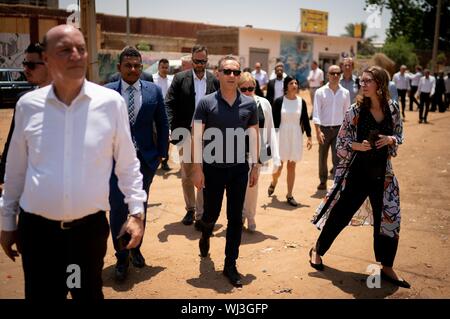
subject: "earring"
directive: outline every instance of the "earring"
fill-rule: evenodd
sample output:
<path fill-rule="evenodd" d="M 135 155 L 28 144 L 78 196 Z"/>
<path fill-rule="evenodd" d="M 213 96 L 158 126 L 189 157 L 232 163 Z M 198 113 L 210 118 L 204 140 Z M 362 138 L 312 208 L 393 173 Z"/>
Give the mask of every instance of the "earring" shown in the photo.
<path fill-rule="evenodd" d="M 379 89 L 378 88 L 377 93 L 380 97 L 381 96 L 383 92 L 381 91 L 383 90 Z"/>

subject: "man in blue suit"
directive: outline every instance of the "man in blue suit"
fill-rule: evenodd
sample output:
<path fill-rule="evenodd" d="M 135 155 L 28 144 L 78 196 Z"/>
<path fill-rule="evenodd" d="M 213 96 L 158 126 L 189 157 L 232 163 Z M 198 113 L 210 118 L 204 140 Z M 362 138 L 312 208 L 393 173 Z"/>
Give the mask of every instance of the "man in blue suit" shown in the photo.
<path fill-rule="evenodd" d="M 143 189 L 148 193 L 154 174 L 162 159 L 167 157 L 169 131 L 167 115 L 161 90 L 156 84 L 139 79 L 142 72 L 142 57 L 138 50 L 132 47 L 126 47 L 120 54 L 118 67 L 121 77 L 118 81 L 106 84 L 107 87 L 120 93 L 127 103 L 130 123 L 131 136 L 140 162 L 140 170 L 143 176 Z M 131 261 L 134 266 L 140 268 L 145 266 L 145 260 L 140 251 L 141 242 L 138 246 L 130 251 L 121 247 L 121 242 L 117 237 L 122 233 L 121 229 L 127 218 L 128 214 L 127 205 L 124 201 L 124 196 L 118 187 L 117 178 L 113 171 L 110 181 L 110 194 L 109 199 L 111 208 L 110 215 L 110 224 L 113 242 L 116 253 L 117 261 L 115 269 L 115 279 L 122 282 L 127 276 L 131 251 Z M 144 207 L 144 215 L 139 217 L 146 221 L 147 200 Z M 156 139 L 153 138 L 153 122 L 157 130 Z"/>

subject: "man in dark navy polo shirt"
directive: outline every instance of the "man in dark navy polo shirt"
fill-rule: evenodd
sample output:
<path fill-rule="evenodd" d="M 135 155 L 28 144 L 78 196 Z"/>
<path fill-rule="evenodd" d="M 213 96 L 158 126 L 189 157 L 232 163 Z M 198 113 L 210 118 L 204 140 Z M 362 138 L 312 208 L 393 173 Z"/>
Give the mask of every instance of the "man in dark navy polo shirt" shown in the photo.
<path fill-rule="evenodd" d="M 209 240 L 221 209 L 224 191 L 227 193 L 227 217 L 228 221 L 226 238 L 224 274 L 234 286 L 242 286 L 241 277 L 236 268 L 236 261 L 238 257 L 242 230 L 242 212 L 248 178 L 250 187 L 256 185 L 259 173 L 259 164 L 252 164 L 251 171 L 248 175 L 249 164 L 246 158 L 247 150 L 254 154 L 259 154 L 258 137 L 258 124 L 257 107 L 254 99 L 241 94 L 237 89 L 240 73 L 240 62 L 232 56 L 226 56 L 219 61 L 219 75 L 220 89 L 214 93 L 207 95 L 200 101 L 194 114 L 193 143 L 193 148 L 195 171 L 193 175 L 194 185 L 199 189 L 203 188 L 204 202 L 204 212 L 202 218 L 202 236 L 199 242 L 201 257 L 207 257 L 209 250 Z M 245 131 L 250 137 L 249 150 L 245 145 Z M 251 162 L 257 163 L 256 155 Z M 201 160 L 197 159 L 200 152 L 202 155 Z"/>

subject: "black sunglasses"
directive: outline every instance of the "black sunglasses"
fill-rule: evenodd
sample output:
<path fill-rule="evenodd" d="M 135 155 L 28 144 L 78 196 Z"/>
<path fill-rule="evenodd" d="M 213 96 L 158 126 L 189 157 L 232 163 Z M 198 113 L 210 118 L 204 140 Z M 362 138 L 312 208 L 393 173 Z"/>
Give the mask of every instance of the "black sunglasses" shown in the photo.
<path fill-rule="evenodd" d="M 192 62 L 195 64 L 203 64 L 203 65 L 207 63 L 209 61 L 207 60 L 202 60 L 192 59 Z"/>
<path fill-rule="evenodd" d="M 33 70 L 35 69 L 37 65 L 43 65 L 46 63 L 42 62 L 35 62 L 27 61 L 23 61 L 22 64 L 25 67 L 30 68 L 28 69 Z"/>
<path fill-rule="evenodd" d="M 241 90 L 240 91 L 244 93 L 248 91 L 249 92 L 253 92 L 255 89 L 255 87 L 243 87 L 239 89 Z"/>
<path fill-rule="evenodd" d="M 231 75 L 232 72 L 234 75 L 235 76 L 239 76 L 241 74 L 241 70 L 237 70 L 225 69 L 220 70 L 226 75 Z"/>
<path fill-rule="evenodd" d="M 342 73 L 340 72 L 329 72 L 328 74 L 332 76 L 340 75 Z"/>

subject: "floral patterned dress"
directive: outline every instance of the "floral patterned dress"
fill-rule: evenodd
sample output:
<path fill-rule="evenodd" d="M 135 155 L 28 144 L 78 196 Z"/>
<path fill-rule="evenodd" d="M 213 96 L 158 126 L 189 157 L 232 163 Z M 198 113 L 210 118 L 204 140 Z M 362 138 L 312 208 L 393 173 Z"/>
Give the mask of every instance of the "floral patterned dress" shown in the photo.
<path fill-rule="evenodd" d="M 340 159 L 339 165 L 336 168 L 334 184 L 317 209 L 313 217 L 312 222 L 316 225 L 318 229 L 322 229 L 332 209 L 340 197 L 341 192 L 345 189 L 346 182 L 349 171 L 348 167 L 355 152 L 352 148 L 352 143 L 357 141 L 357 130 L 360 112 L 360 108 L 354 103 L 346 114 L 338 135 L 336 146 L 337 154 Z M 399 108 L 397 102 L 390 100 L 389 107 L 392 117 L 394 144 L 388 147 L 388 156 L 386 167 L 384 186 L 383 205 L 381 221 L 380 234 L 393 238 L 399 238 L 401 216 L 400 211 L 400 201 L 398 180 L 394 174 L 391 161 L 391 157 L 395 157 L 397 154 L 398 146 L 403 143 L 403 128 Z M 373 225 L 373 214 L 370 202 L 367 198 L 365 202 L 355 214 L 351 220 L 350 224 L 354 226 L 367 225 Z M 314 222 L 326 204 L 329 205 L 326 210 L 318 221 Z M 339 187 L 333 197 L 332 195 L 336 187 Z M 342 183 L 336 183 L 342 178 Z"/>

